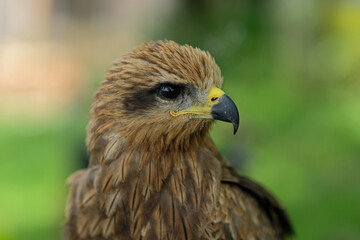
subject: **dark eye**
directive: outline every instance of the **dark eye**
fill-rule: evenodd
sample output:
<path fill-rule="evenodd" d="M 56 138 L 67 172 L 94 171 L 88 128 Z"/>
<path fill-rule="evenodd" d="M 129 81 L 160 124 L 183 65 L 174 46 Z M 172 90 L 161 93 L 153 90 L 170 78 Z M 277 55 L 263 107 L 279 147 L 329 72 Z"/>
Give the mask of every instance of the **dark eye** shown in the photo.
<path fill-rule="evenodd" d="M 174 85 L 168 84 L 163 84 L 165 85 L 161 85 L 159 89 L 159 93 L 163 98 L 170 99 L 174 99 L 178 97 L 181 93 L 182 92 L 182 88 L 183 87 Z"/>

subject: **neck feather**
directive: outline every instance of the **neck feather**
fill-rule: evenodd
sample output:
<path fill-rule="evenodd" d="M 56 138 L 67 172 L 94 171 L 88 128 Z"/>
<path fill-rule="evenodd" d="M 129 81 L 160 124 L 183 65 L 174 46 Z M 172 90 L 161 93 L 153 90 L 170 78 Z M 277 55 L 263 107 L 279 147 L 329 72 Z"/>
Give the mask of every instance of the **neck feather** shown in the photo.
<path fill-rule="evenodd" d="M 195 238 L 204 232 L 210 221 L 210 215 L 214 209 L 218 194 L 221 174 L 221 167 L 217 157 L 217 151 L 206 130 L 190 136 L 189 140 L 178 146 L 164 144 L 165 148 L 150 148 L 135 144 L 129 144 L 126 137 L 114 135 L 104 138 L 104 142 L 101 147 L 93 148 L 91 165 L 100 165 L 101 176 L 97 185 L 103 195 L 103 205 L 107 215 L 116 214 L 120 225 L 128 226 L 128 231 L 134 237 L 142 235 L 146 232 L 152 236 L 163 236 L 182 233 L 191 239 Z M 188 220 L 184 226 L 183 218 Z"/>

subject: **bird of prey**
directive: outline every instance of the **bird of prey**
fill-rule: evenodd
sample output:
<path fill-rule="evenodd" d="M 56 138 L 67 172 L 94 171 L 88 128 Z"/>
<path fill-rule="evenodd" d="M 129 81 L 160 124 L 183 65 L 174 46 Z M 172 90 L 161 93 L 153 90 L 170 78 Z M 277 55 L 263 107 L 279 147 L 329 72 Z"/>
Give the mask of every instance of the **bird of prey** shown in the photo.
<path fill-rule="evenodd" d="M 223 79 L 219 68 L 209 53 L 187 45 L 180 45 L 172 41 L 146 42 L 120 58 L 109 71 L 95 94 L 91 110 L 91 117 L 88 127 L 87 146 L 91 155 L 88 168 L 75 173 L 68 179 L 71 187 L 64 233 L 66 239 L 91 239 L 95 240 L 116 239 L 154 240 L 159 239 L 214 239 L 267 240 L 284 239 L 292 233 L 292 227 L 284 210 L 271 194 L 255 182 L 237 173 L 218 151 L 209 135 L 209 129 L 215 119 L 232 123 L 236 133 L 239 122 L 239 117 L 236 105 L 221 89 Z"/>

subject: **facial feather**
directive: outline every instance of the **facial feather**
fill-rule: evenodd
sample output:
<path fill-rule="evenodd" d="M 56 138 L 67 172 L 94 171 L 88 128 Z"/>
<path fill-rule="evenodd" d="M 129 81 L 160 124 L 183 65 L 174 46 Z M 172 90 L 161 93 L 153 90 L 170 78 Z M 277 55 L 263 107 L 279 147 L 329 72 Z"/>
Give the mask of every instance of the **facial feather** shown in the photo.
<path fill-rule="evenodd" d="M 164 147 L 168 147 L 169 143 L 190 144 L 182 141 L 189 135 L 195 132 L 201 132 L 201 128 L 208 128 L 208 123 L 194 119 L 190 120 L 190 116 L 181 116 L 175 119 L 168 113 L 171 109 L 175 110 L 184 105 L 186 101 L 192 101 L 199 92 L 207 92 L 212 85 L 221 87 L 222 79 L 220 70 L 209 53 L 191 47 L 187 45 L 183 46 L 171 41 L 145 43 L 117 61 L 110 70 L 105 80 L 100 86 L 94 97 L 94 103 L 91 110 L 92 118 L 88 128 L 88 144 L 90 151 L 109 134 L 118 134 L 125 137 L 128 144 L 139 145 L 146 145 L 152 142 L 164 142 Z M 156 96 L 157 86 L 165 82 L 171 82 L 175 84 L 181 84 L 194 93 L 191 100 L 185 100 L 179 103 L 164 103 Z M 165 129 L 172 129 L 164 137 Z"/>

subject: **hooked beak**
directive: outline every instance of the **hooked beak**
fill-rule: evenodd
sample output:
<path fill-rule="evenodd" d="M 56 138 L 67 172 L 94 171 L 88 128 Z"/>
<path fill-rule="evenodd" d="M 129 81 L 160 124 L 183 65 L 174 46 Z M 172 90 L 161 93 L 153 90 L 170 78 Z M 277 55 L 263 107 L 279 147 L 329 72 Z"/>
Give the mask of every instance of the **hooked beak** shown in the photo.
<path fill-rule="evenodd" d="M 239 123 L 239 116 L 237 108 L 235 104 L 230 97 L 229 97 L 225 94 L 224 94 L 219 102 L 211 107 L 211 115 L 214 119 L 218 120 L 232 123 L 234 128 L 234 135 L 235 135 L 238 129 Z"/>
<path fill-rule="evenodd" d="M 239 116 L 237 108 L 235 104 L 230 97 L 229 97 L 220 89 L 216 87 L 212 87 L 208 94 L 208 99 L 209 103 L 208 106 L 193 106 L 178 112 L 171 112 L 171 115 L 175 117 L 184 114 L 193 114 L 201 118 L 213 118 L 213 119 L 232 123 L 234 128 L 234 134 L 237 132 L 239 124 Z"/>

